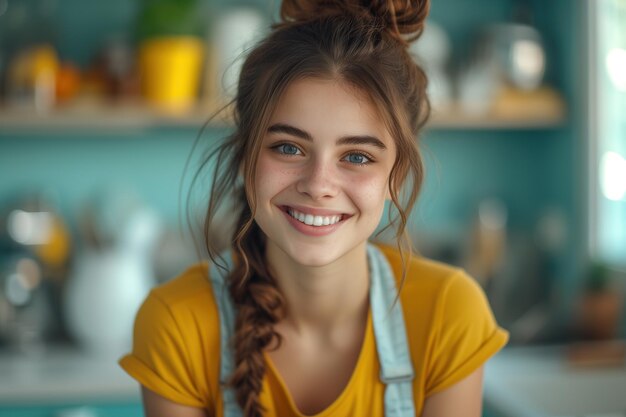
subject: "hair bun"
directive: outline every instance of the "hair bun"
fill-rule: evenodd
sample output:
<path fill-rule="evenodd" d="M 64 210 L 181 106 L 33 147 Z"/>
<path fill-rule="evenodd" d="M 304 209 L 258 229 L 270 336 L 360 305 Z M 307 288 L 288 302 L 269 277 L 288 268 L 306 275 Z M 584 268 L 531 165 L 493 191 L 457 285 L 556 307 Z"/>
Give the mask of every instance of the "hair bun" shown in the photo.
<path fill-rule="evenodd" d="M 395 37 L 403 43 L 407 43 L 418 38 L 422 32 L 430 6 L 430 0 L 292 0 L 283 0 L 281 8 L 281 19 L 286 22 L 305 22 L 327 16 L 345 14 L 355 16 L 362 19 L 371 21 L 383 26 Z"/>

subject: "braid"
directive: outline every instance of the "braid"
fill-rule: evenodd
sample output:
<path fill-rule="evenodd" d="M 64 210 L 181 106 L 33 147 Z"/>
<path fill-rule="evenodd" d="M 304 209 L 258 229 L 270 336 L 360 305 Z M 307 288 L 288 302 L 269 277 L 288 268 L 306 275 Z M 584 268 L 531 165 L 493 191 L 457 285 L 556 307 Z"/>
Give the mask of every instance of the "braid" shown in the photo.
<path fill-rule="evenodd" d="M 282 296 L 278 289 L 265 264 L 264 255 L 265 243 L 264 235 L 253 220 L 247 205 L 238 222 L 239 233 L 234 242 L 235 253 L 240 257 L 240 261 L 231 273 L 229 289 L 237 311 L 234 339 L 235 370 L 228 383 L 235 391 L 236 398 L 246 417 L 261 417 L 264 410 L 259 399 L 266 367 L 263 351 L 274 343 L 274 348 L 281 344 L 281 335 L 272 328 L 284 315 L 284 304 Z"/>

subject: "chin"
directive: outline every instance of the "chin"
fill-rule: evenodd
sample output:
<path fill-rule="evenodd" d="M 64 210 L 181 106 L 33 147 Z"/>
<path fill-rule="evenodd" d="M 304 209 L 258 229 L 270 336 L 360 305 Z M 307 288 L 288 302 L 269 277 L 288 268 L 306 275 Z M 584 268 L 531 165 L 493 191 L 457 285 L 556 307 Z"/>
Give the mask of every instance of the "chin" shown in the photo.
<path fill-rule="evenodd" d="M 360 245 L 353 246 L 344 244 L 342 245 L 332 241 L 325 244 L 321 244 L 317 243 L 311 244 L 302 243 L 294 245 L 287 245 L 282 249 L 294 262 L 302 266 L 309 267 L 324 267 L 332 264 L 338 261 L 345 260 L 353 257 L 354 252 Z"/>
<path fill-rule="evenodd" d="M 308 267 L 323 267 L 331 264 L 339 258 L 330 253 L 322 251 L 308 251 L 305 253 L 287 253 L 294 261 L 300 265 Z"/>

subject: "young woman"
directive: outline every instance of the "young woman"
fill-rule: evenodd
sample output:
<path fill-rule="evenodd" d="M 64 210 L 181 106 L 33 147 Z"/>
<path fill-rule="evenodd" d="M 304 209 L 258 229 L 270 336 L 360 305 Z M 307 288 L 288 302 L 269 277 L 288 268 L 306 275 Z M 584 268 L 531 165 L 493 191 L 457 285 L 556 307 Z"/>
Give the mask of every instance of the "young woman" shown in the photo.
<path fill-rule="evenodd" d="M 205 243 L 214 263 L 194 266 L 181 276 L 153 290 L 136 317 L 133 352 L 121 359 L 121 366 L 141 383 L 146 416 L 371 416 L 480 417 L 483 363 L 506 344 L 508 334 L 497 326 L 481 288 L 461 270 L 410 254 L 404 229 L 424 176 L 416 138 L 429 113 L 424 74 L 407 52 L 408 42 L 420 34 L 429 8 L 428 0 L 283 0 L 281 23 L 248 55 L 241 72 L 235 104 L 236 131 L 212 154 L 216 161 L 205 226 Z M 220 256 L 208 236 L 215 220 L 215 211 L 236 191 L 241 201 L 230 251 Z M 398 244 L 393 248 L 368 243 L 382 216 L 388 201 Z"/>

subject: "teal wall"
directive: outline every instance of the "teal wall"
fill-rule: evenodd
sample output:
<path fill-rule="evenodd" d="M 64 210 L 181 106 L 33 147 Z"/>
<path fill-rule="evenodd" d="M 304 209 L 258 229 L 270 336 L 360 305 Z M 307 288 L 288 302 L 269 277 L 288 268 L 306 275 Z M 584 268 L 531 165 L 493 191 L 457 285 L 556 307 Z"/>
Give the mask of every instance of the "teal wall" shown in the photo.
<path fill-rule="evenodd" d="M 171 221 L 176 221 L 178 206 L 178 193 L 186 161 L 197 133 L 195 129 L 111 134 L 91 132 L 78 132 L 29 135 L 0 133 L 0 164 L 2 171 L 0 178 L 0 202 L 24 190 L 36 190 L 40 188 L 52 191 L 62 212 L 70 219 L 75 218 L 85 199 L 92 198 L 99 189 L 110 186 L 125 186 L 137 190 L 146 202 L 153 206 Z"/>
<path fill-rule="evenodd" d="M 555 205 L 565 213 L 569 236 L 567 246 L 559 259 L 558 281 L 564 291 L 572 293 L 577 288 L 580 263 L 584 256 L 585 225 L 584 220 L 584 92 L 582 87 L 584 78 L 582 0 L 552 0 L 548 2 L 534 0 L 529 2 L 535 11 L 535 23 L 545 36 L 549 63 L 547 80 L 561 90 L 566 97 L 569 115 L 565 126 L 552 129 L 524 130 L 435 130 L 426 133 L 423 141 L 427 164 L 427 181 L 415 218 L 413 229 L 446 232 L 467 228 L 477 202 L 484 197 L 498 196 L 508 207 L 512 232 L 531 229 L 545 207 Z M 178 221 L 179 187 L 185 162 L 197 133 L 196 129 L 158 129 L 121 133 L 86 131 L 18 134 L 4 131 L 0 125 L 0 205 L 20 190 L 42 188 L 55 190 L 63 214 L 74 219 L 83 202 L 100 187 L 115 183 L 124 183 L 137 189 L 143 198 L 174 224 Z M 137 1 L 111 0 L 105 2 L 76 0 L 59 0 L 54 33 L 61 56 L 85 66 L 94 51 L 111 33 L 129 33 L 137 9 Z M 431 17 L 449 31 L 455 51 L 462 51 L 478 25 L 509 18 L 513 12 L 514 1 L 478 0 L 433 0 Z M 217 140 L 221 132 L 209 131 L 202 136 L 203 143 Z M 271 9 L 261 0 L 254 2 L 269 13 Z M 559 308 L 564 311 L 569 303 L 564 301 Z"/>

